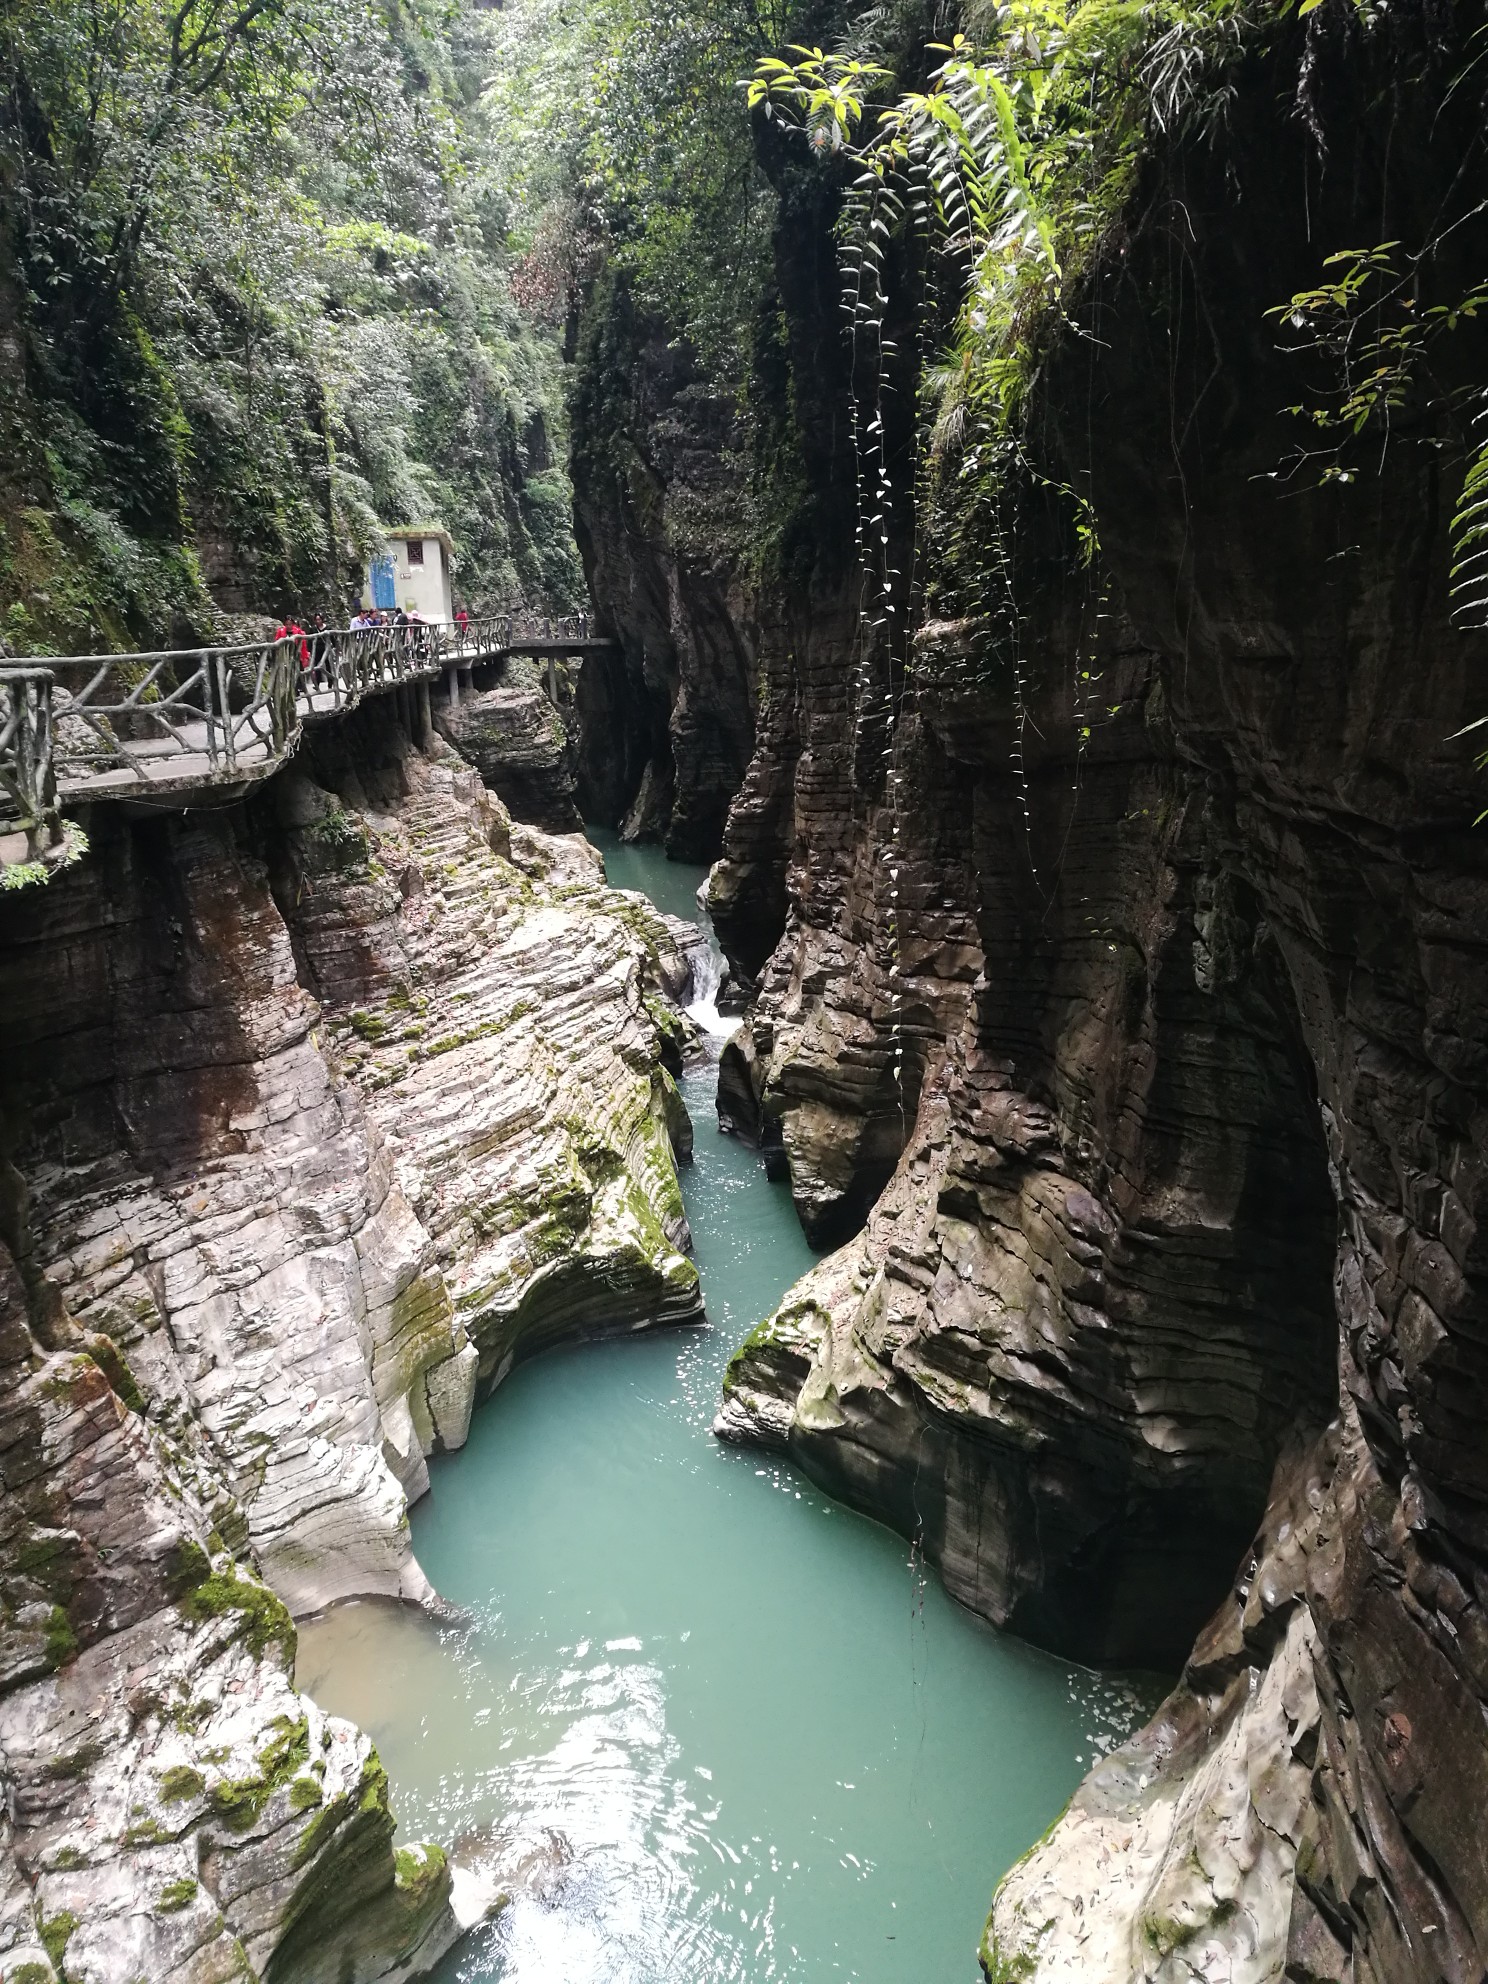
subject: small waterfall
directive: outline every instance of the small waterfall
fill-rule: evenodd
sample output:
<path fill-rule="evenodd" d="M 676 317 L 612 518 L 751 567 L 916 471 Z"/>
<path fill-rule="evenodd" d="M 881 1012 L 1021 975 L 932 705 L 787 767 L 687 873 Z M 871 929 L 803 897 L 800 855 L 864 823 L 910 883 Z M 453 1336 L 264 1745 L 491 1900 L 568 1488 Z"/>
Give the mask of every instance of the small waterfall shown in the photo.
<path fill-rule="evenodd" d="M 738 1017 L 719 1014 L 716 1000 L 727 974 L 726 961 L 716 940 L 706 906 L 706 887 L 706 883 L 697 892 L 697 943 L 684 946 L 691 973 L 691 987 L 686 1012 L 707 1034 L 723 1039 L 735 1032 L 740 1024 Z"/>

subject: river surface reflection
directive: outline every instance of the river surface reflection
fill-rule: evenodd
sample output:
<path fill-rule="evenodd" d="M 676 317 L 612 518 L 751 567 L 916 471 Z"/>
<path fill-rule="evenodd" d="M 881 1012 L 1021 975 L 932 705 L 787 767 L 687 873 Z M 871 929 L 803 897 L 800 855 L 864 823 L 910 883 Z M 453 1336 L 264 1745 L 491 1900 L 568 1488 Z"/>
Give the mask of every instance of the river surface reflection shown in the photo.
<path fill-rule="evenodd" d="M 410 1610 L 347 1605 L 302 1630 L 298 1680 L 328 1708 L 357 1718 L 379 1742 L 404 1837 L 437 1836 L 515 1893 L 513 1903 L 444 1965 L 442 1984 L 688 1984 L 838 1979 L 868 1984 L 969 1984 L 993 1881 L 1048 1826 L 1093 1758 L 1133 1726 L 1152 1694 L 1069 1666 L 989 1631 L 923 1577 L 902 1540 L 827 1501 L 782 1462 L 718 1445 L 708 1431 L 729 1353 L 812 1260 L 784 1187 L 770 1184 L 752 1150 L 714 1131 L 712 1068 L 700 1067 L 684 1083 L 697 1131 L 697 1160 L 683 1180 L 711 1326 L 554 1353 L 520 1369 L 476 1416 L 467 1448 L 432 1464 L 433 1493 L 413 1512 L 414 1547 L 437 1588 L 471 1615 L 469 1627 L 441 1630 Z M 614 883 L 643 885 L 675 910 L 701 878 L 645 850 L 606 851 Z"/>

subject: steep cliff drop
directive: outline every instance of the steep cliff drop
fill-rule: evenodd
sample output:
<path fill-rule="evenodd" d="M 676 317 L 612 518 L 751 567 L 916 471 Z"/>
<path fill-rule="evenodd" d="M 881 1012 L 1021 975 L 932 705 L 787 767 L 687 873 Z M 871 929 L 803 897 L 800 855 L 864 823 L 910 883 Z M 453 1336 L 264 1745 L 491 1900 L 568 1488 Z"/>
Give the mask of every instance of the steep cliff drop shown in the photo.
<path fill-rule="evenodd" d="M 1453 623 L 1450 518 L 1464 466 L 1450 389 L 1404 403 L 1381 472 L 1321 475 L 1295 459 L 1308 371 L 1269 312 L 1311 285 L 1330 251 L 1453 234 L 1432 279 L 1451 297 L 1483 266 L 1480 141 L 1452 79 L 1464 46 L 1413 12 L 1377 35 L 1314 19 L 1231 69 L 1222 121 L 1151 160 L 1125 226 L 1041 371 L 1027 432 L 1033 472 L 1011 486 L 986 612 L 923 620 L 901 679 L 859 665 L 844 681 L 780 662 L 800 756 L 768 705 L 734 822 L 791 819 L 769 834 L 788 871 L 789 916 L 724 1074 L 722 1107 L 784 1153 L 807 1231 L 839 1246 L 748 1341 L 727 1376 L 719 1432 L 786 1448 L 816 1480 L 920 1539 L 957 1596 L 995 1620 L 1087 1659 L 1187 1658 L 1182 1683 L 1145 1734 L 1092 1775 L 1059 1825 L 1001 1887 L 981 1959 L 992 1980 L 1478 1980 L 1488 1967 L 1488 1701 L 1482 1147 L 1485 1119 L 1481 793 L 1461 725 L 1482 713 L 1484 636 Z M 1488 362 L 1473 328 L 1441 358 L 1452 380 L 1481 382 Z M 1089 502 L 1096 562 L 1082 567 L 1060 491 Z M 732 822 L 713 891 L 726 909 L 745 889 Z"/>
<path fill-rule="evenodd" d="M 0 1289 L 5 1385 L 1 1737 L 6 1803 L 0 1870 L 0 1958 L 7 1980 L 264 1978 L 362 1984 L 423 1974 L 457 1933 L 440 1849 L 393 1846 L 386 1778 L 367 1738 L 294 1692 L 292 1617 L 358 1593 L 439 1605 L 411 1550 L 406 1504 L 427 1487 L 426 1455 L 464 1442 L 474 1400 L 546 1343 L 694 1318 L 701 1308 L 668 1134 L 685 1120 L 661 1058 L 666 991 L 687 981 L 663 918 L 606 890 L 592 849 L 512 824 L 474 771 L 436 737 L 417 748 L 387 704 L 322 728 L 249 806 L 178 817 L 92 816 L 92 855 L 49 888 L 3 899 L 0 996 L 7 1023 Z"/>

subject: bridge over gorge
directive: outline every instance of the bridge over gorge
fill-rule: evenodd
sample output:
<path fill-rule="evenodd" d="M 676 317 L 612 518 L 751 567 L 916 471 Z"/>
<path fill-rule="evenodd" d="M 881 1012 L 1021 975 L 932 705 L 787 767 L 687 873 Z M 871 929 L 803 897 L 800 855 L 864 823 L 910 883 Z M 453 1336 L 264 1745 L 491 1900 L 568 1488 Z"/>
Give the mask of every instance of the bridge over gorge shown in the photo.
<path fill-rule="evenodd" d="M 0 664 L 0 866 L 58 861 L 66 851 L 63 809 L 106 799 L 182 806 L 204 798 L 229 799 L 272 773 L 294 753 L 304 725 L 343 715 L 371 696 L 400 692 L 409 699 L 409 724 L 425 736 L 430 726 L 430 685 L 443 677 L 453 705 L 476 667 L 519 654 L 547 660 L 547 693 L 556 700 L 555 662 L 615 645 L 591 633 L 587 617 L 552 620 L 507 615 L 444 623 L 321 631 L 232 647 L 72 658 L 32 657 Z"/>

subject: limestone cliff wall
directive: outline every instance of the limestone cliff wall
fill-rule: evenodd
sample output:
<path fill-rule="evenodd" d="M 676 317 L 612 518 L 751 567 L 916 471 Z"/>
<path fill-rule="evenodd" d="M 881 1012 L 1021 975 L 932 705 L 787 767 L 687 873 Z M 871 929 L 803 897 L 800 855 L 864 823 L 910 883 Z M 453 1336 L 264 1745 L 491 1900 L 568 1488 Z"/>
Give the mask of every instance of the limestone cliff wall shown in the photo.
<path fill-rule="evenodd" d="M 7 1431 L 0 1457 L 0 1765 L 7 1791 L 0 1953 L 6 1976 L 67 1977 L 108 1984 L 124 1976 L 365 1980 L 421 1972 L 455 1934 L 441 1855 L 393 1855 L 385 1781 L 367 1740 L 293 1692 L 291 1615 L 361 1592 L 437 1603 L 410 1549 L 406 1503 L 427 1485 L 425 1455 L 463 1441 L 476 1395 L 547 1341 L 698 1316 L 701 1307 L 668 1139 L 680 1106 L 660 1059 L 664 993 L 684 972 L 664 923 L 635 898 L 612 895 L 585 844 L 514 827 L 474 770 L 437 738 L 416 749 L 388 704 L 321 727 L 249 808 L 142 820 L 96 812 L 90 857 L 49 889 L 0 903 Z"/>
<path fill-rule="evenodd" d="M 1485 640 L 1450 623 L 1448 518 L 1462 459 L 1441 401 L 1403 413 L 1384 472 L 1341 482 L 1282 472 L 1295 449 L 1299 372 L 1264 313 L 1310 283 L 1329 249 L 1375 238 L 1427 239 L 1476 146 L 1418 15 L 1373 42 L 1317 24 L 1239 75 L 1222 141 L 1162 160 L 1116 259 L 1080 306 L 1085 333 L 1046 369 L 1032 433 L 1046 475 L 1090 490 L 1101 566 L 1082 575 L 1046 491 L 1025 490 L 1008 524 L 1016 650 L 980 617 L 925 626 L 891 712 L 871 670 L 790 676 L 792 748 L 770 742 L 770 713 L 735 815 L 779 819 L 790 917 L 725 1075 L 721 1107 L 783 1150 L 807 1230 L 838 1247 L 745 1347 L 729 1373 L 720 1431 L 785 1444 L 820 1481 L 922 1539 L 956 1594 L 991 1617 L 1086 1658 L 1186 1660 L 1182 1685 L 1147 1733 L 1101 1769 L 1000 1897 L 983 1959 L 991 1978 L 1473 1980 L 1488 1967 L 1488 1889 L 1477 1821 L 1488 1808 L 1484 1293 L 1479 1245 L 1485 1112 L 1481 796 L 1460 725 L 1482 712 Z M 1481 380 L 1488 357 L 1472 330 L 1443 363 Z M 1448 289 L 1485 249 L 1468 222 Z M 1308 117 L 1285 111 L 1302 73 Z M 887 771 L 866 744 L 888 726 Z"/>

